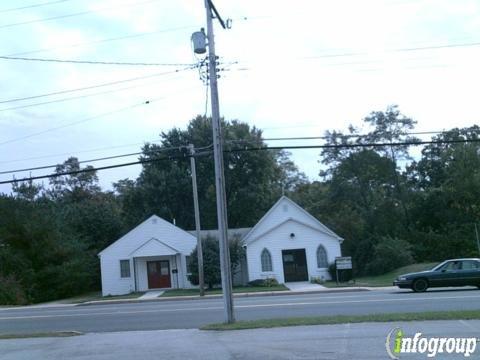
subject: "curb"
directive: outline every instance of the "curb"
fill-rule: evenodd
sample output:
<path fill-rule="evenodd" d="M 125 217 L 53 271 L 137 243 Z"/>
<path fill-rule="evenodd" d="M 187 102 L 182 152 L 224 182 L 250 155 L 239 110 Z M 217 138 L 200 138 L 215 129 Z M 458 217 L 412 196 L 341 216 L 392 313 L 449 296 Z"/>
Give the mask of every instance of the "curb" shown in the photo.
<path fill-rule="evenodd" d="M 106 305 L 118 304 L 139 303 L 161 302 L 168 301 L 191 300 L 200 300 L 222 298 L 222 294 L 217 294 L 213 295 L 206 295 L 203 297 L 197 296 L 183 296 L 161 297 L 141 300 L 139 299 L 129 299 L 107 300 L 90 301 L 74 305 L 77 306 Z M 256 297 L 267 296 L 286 296 L 312 294 L 333 293 L 360 292 L 361 291 L 373 291 L 369 288 L 365 287 L 357 287 L 353 288 L 346 288 L 330 289 L 310 291 L 295 291 L 295 292 L 287 290 L 285 291 L 263 292 L 239 293 L 233 295 L 234 298 Z"/>

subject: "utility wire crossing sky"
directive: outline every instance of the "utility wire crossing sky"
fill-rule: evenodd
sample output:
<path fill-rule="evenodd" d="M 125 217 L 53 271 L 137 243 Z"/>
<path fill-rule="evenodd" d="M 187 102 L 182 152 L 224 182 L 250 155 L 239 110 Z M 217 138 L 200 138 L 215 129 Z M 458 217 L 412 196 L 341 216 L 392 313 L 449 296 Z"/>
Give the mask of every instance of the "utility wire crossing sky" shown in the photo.
<path fill-rule="evenodd" d="M 480 61 L 480 4 L 477 0 L 368 0 L 360 2 L 352 0 L 324 1 L 302 0 L 293 7 L 286 1 L 236 1 L 216 0 L 215 5 L 225 19 L 231 19 L 232 29 L 224 30 L 216 24 L 216 48 L 224 69 L 219 80 L 221 114 L 227 119 L 238 119 L 264 130 L 264 138 L 322 137 L 327 129 L 345 131 L 350 123 L 368 133 L 362 121 L 371 111 L 385 110 L 388 105 L 398 104 L 401 112 L 417 121 L 416 133 L 470 126 L 478 123 L 476 89 L 480 80 L 478 65 Z M 183 128 L 198 114 L 206 114 L 206 90 L 194 66 L 204 59 L 194 57 L 190 41 L 191 33 L 205 26 L 203 0 L 146 0 L 62 1 L 6 0 L 0 6 L 0 72 L 2 76 L 0 106 L 0 171 L 7 171 L 5 164 L 15 161 L 19 168 L 43 167 L 42 158 L 61 164 L 67 157 L 97 151 L 99 158 L 115 156 L 119 147 L 131 148 L 129 153 L 138 152 L 142 142 L 158 141 L 159 134 L 175 127 Z M 291 149 L 294 161 L 312 179 L 316 179 L 320 170 L 318 149 Z M 101 185 L 108 189 L 114 181 L 127 177 L 134 179 L 139 173 L 140 165 L 102 172 L 100 176 Z M 305 139 L 291 139 L 287 146 L 305 145 Z M 10 191 L 10 186 L 2 186 L 0 191 Z M 160 67 L 169 67 L 163 72 L 158 71 Z M 277 140 L 267 140 L 268 146 Z"/>

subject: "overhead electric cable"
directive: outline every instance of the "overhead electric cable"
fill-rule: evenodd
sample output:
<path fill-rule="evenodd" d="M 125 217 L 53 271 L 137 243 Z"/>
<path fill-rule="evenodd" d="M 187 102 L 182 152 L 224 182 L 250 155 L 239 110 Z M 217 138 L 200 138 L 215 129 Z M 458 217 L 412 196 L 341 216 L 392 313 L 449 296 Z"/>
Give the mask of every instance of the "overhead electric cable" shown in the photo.
<path fill-rule="evenodd" d="M 82 173 L 86 173 L 90 172 L 110 169 L 123 167 L 159 161 L 166 161 L 174 159 L 190 158 L 190 155 L 186 154 L 181 156 L 169 156 L 164 158 L 160 158 L 146 159 L 133 162 L 119 164 L 100 167 L 87 169 L 83 169 L 74 171 L 70 171 L 52 174 L 46 175 L 36 176 L 27 178 L 10 180 L 8 181 L 0 181 L 0 185 L 3 184 L 15 183 L 25 181 L 30 181 L 44 179 L 48 178 L 52 178 L 69 175 L 73 175 Z"/>
<path fill-rule="evenodd" d="M 102 87 L 114 85 L 129 82 L 151 78 L 166 75 L 188 70 L 195 68 L 195 66 L 191 66 L 184 68 L 166 72 L 159 73 L 143 76 L 132 78 L 125 79 L 109 82 L 93 85 L 77 88 L 58 91 L 53 92 L 44 94 L 34 95 L 26 97 L 17 98 L 6 100 L 0 101 L 0 104 L 7 103 L 22 101 L 51 96 L 69 93 L 79 91 L 87 90 Z"/>
<path fill-rule="evenodd" d="M 118 113 L 135 108 L 140 106 L 147 105 L 155 101 L 166 98 L 164 97 L 160 97 L 151 99 L 144 101 L 115 110 L 97 115 L 89 117 L 76 121 L 68 123 L 55 127 L 46 129 L 39 132 L 34 133 L 17 138 L 11 139 L 6 141 L 0 142 L 0 146 L 14 142 L 23 140 L 46 133 L 54 131 L 76 125 L 107 116 Z"/>
<path fill-rule="evenodd" d="M 107 116 L 125 111 L 139 106 L 145 104 L 145 101 L 139 104 L 132 105 L 125 107 L 112 111 L 89 117 L 62 125 L 44 130 L 34 133 L 20 137 L 0 142 L 0 146 L 19 141 L 43 134 L 61 129 L 72 126 L 87 122 L 92 120 Z"/>
<path fill-rule="evenodd" d="M 0 13 L 4 13 L 18 11 L 23 10 L 40 7 L 67 2 L 72 0 L 55 0 L 57 1 L 52 1 L 48 2 L 33 4 L 31 5 L 14 8 L 4 9 L 0 9 Z"/>
<path fill-rule="evenodd" d="M 106 147 L 91 149 L 90 150 L 74 151 L 75 155 L 80 154 L 96 152 L 115 149 L 124 148 L 142 145 L 146 143 L 154 143 L 162 140 L 152 140 L 139 143 L 133 143 L 114 146 L 110 146 Z M 0 164 L 6 164 L 11 163 L 28 161 L 44 159 L 51 158 L 57 158 L 63 156 L 67 157 L 71 157 L 73 152 L 68 152 L 66 153 L 60 153 L 48 155 L 39 156 L 27 158 L 14 159 L 6 161 L 0 161 Z"/>
<path fill-rule="evenodd" d="M 446 140 L 416 141 L 394 142 L 370 143 L 341 144 L 310 145 L 303 145 L 273 146 L 247 147 L 235 149 L 223 150 L 226 152 L 234 152 L 257 151 L 274 150 L 293 149 L 291 150 L 300 149 L 313 149 L 320 148 L 318 149 L 339 148 L 371 148 L 380 147 L 403 146 L 414 146 L 436 144 L 445 144 L 468 143 L 480 143 L 480 139 L 461 139 L 457 140 Z"/>
<path fill-rule="evenodd" d="M 74 13 L 67 14 L 56 16 L 45 18 L 30 20 L 21 22 L 13 23 L 2 25 L 0 25 L 0 29 L 13 27 L 17 26 L 49 21 L 86 15 L 89 14 L 101 12 L 112 9 L 112 7 L 104 7 L 106 8 L 101 8 L 93 10 L 87 10 Z M 147 0 L 139 2 L 134 3 L 118 4 L 114 7 L 117 8 L 128 7 L 141 5 L 158 1 L 160 0 Z"/>
<path fill-rule="evenodd" d="M 50 58 L 34 58 L 24 57 L 4 56 L 0 56 L 0 59 L 9 60 L 16 60 L 27 61 L 42 62 L 65 63 L 81 64 L 98 65 L 109 65 L 132 66 L 191 66 L 195 64 L 179 63 L 166 63 L 144 62 L 129 62 L 107 61 L 83 60 L 62 59 Z"/>
<path fill-rule="evenodd" d="M 115 89 L 105 91 L 82 95 L 53 100 L 49 101 L 23 105 L 0 109 L 0 112 L 15 110 L 26 108 L 34 107 L 51 104 L 64 102 L 96 96 L 100 95 L 113 93 L 141 87 L 151 86 L 160 83 L 158 82 L 152 82 L 154 83 L 149 83 L 136 85 Z M 184 89 L 181 91 L 187 91 L 191 89 Z M 169 96 L 173 94 L 170 92 Z"/>
<path fill-rule="evenodd" d="M 13 57 L 31 54 L 52 51 L 60 49 L 76 47 L 86 46 L 94 44 L 99 44 L 109 42 L 125 40 L 130 39 L 152 35 L 183 30 L 192 29 L 196 29 L 200 26 L 183 26 L 179 27 L 157 30 L 157 31 L 146 32 L 121 36 L 118 37 L 108 38 L 91 41 L 55 47 L 38 49 L 13 53 L 8 54 L 3 56 L 8 56 Z"/>
<path fill-rule="evenodd" d="M 79 161 L 79 164 L 96 162 L 101 161 L 114 159 L 128 157 L 145 154 L 142 150 L 141 152 L 137 152 L 110 156 Z M 58 162 L 57 164 L 45 165 L 35 167 L 25 168 L 13 170 L 9 170 L 1 171 L 0 174 L 6 174 L 23 172 L 30 171 L 39 170 L 58 167 Z M 189 145 L 183 145 L 181 146 L 175 147 L 161 148 L 152 150 L 148 150 L 153 153 L 170 151 L 174 150 L 178 150 L 187 149 Z M 193 149 L 196 151 L 210 149 L 213 145 L 212 144 L 207 146 L 197 148 Z M 71 157 L 75 155 L 69 154 L 65 154 Z"/>
<path fill-rule="evenodd" d="M 223 150 L 225 153 L 240 152 L 277 150 L 290 149 L 338 148 L 378 147 L 390 146 L 405 146 L 409 145 L 413 146 L 435 144 L 448 144 L 471 143 L 480 143 L 480 139 L 460 139 L 458 140 L 443 140 L 399 142 L 394 143 L 390 142 L 384 143 L 345 144 L 323 145 L 293 146 L 258 147 L 230 149 Z M 26 181 L 30 181 L 48 178 L 52 178 L 62 176 L 109 169 L 159 161 L 169 160 L 183 158 L 188 158 L 192 155 L 186 153 L 181 156 L 170 156 L 163 158 L 153 158 L 140 160 L 135 162 L 125 163 L 94 168 L 80 170 L 68 172 L 51 174 L 4 181 L 0 181 L 0 184 L 6 184 Z M 195 154 L 196 156 L 200 156 L 213 153 L 211 151 L 205 152 Z"/>
<path fill-rule="evenodd" d="M 135 156 L 144 154 L 141 151 L 127 154 L 116 155 L 86 160 L 79 161 L 78 163 L 80 164 L 96 162 L 115 159 L 120 158 Z M 59 163 L 54 165 L 48 165 L 12 170 L 0 171 L 0 174 L 5 174 L 22 172 L 38 170 L 58 167 Z M 186 148 L 186 146 L 180 146 L 178 147 L 162 148 L 151 151 L 154 153 L 176 150 L 181 150 L 182 148 Z"/>

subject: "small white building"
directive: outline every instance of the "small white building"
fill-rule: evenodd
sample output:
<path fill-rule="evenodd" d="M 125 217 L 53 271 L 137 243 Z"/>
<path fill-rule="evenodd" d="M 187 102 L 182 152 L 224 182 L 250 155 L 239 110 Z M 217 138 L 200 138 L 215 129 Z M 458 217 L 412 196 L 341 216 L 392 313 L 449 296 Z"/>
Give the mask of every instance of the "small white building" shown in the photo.
<path fill-rule="evenodd" d="M 187 276 L 186 257 L 190 255 L 196 245 L 196 237 L 157 216 L 153 215 L 145 221 L 99 253 L 101 269 L 102 296 L 127 294 L 131 292 L 162 288 L 185 288 L 192 287 Z"/>
<path fill-rule="evenodd" d="M 328 228 L 289 198 L 282 196 L 277 202 L 260 220 L 243 239 L 246 247 L 246 255 L 248 267 L 248 276 L 250 280 L 266 278 L 274 278 L 280 283 L 300 281 L 308 281 L 315 278 L 331 279 L 327 267 L 335 261 L 335 257 L 341 256 L 341 244 L 344 240 Z"/>
<path fill-rule="evenodd" d="M 241 235 L 246 251 L 246 260 L 241 262 L 239 271 L 234 280 L 242 282 L 268 278 L 274 278 L 280 283 L 299 281 L 306 281 L 316 278 L 331 279 L 327 268 L 341 253 L 340 245 L 343 240 L 293 201 L 283 195 L 277 202 L 260 220 L 252 229 L 230 229 L 229 234 Z M 195 236 L 154 215 L 99 253 L 101 265 L 102 291 L 103 295 L 119 295 L 137 291 L 145 291 L 151 289 L 186 288 L 193 287 L 188 280 L 187 267 L 188 257 L 197 245 Z M 216 236 L 216 231 L 202 231 L 202 235 Z"/>

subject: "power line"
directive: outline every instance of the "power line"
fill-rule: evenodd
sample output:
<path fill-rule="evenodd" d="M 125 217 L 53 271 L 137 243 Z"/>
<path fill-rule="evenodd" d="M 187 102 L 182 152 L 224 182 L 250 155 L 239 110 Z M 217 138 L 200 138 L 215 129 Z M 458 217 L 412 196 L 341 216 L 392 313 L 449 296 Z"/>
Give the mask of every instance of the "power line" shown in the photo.
<path fill-rule="evenodd" d="M 435 50 L 453 48 L 473 47 L 480 46 L 480 42 L 471 42 L 469 43 L 447 44 L 434 45 L 418 47 L 403 48 L 391 49 L 384 49 L 380 52 L 387 53 L 410 52 L 420 51 Z M 361 52 L 352 52 L 338 53 L 328 54 L 309 56 L 294 58 L 284 58 L 284 60 L 289 61 L 295 61 L 312 60 L 332 58 L 355 57 L 373 55 L 367 51 Z M 348 63 L 332 64 L 328 64 L 329 66 L 348 65 L 360 65 L 372 63 L 372 60 L 367 62 L 358 62 Z M 245 61 L 238 61 L 239 64 L 248 64 L 253 62 L 247 60 Z M 242 68 L 240 69 L 232 69 L 235 70 L 252 70 L 249 68 Z M 275 63 L 279 63 L 282 61 L 278 60 L 274 60 Z M 266 66 L 271 66 L 270 64 L 266 64 Z M 420 60 L 418 59 L 410 59 L 413 60 Z"/>
<path fill-rule="evenodd" d="M 0 146 L 19 141 L 43 134 L 61 129 L 90 121 L 96 119 L 114 114 L 128 110 L 139 106 L 145 104 L 145 102 L 141 102 L 143 103 L 128 106 L 112 111 L 93 116 L 80 120 L 62 125 L 44 130 L 34 133 L 20 137 L 1 142 L 0 141 Z"/>
<path fill-rule="evenodd" d="M 57 4 L 66 2 L 71 0 L 56 0 L 58 1 L 53 1 L 35 4 L 34 4 L 27 6 L 6 9 L 0 10 L 0 13 L 3 13 L 16 11 L 29 9 L 34 8 L 41 7 L 49 5 Z"/>
<path fill-rule="evenodd" d="M 131 147 L 141 145 L 148 143 L 154 143 L 162 140 L 150 140 L 145 142 L 137 143 L 133 143 L 106 147 L 80 151 L 74 152 L 77 154 L 81 154 L 109 150 L 121 148 Z M 37 160 L 49 158 L 54 158 L 62 156 L 66 156 L 70 157 L 73 156 L 71 151 L 67 153 L 63 153 L 34 157 L 4 161 L 0 161 L 0 164 L 4 164 L 11 163 L 27 161 Z M 48 166 L 49 167 L 53 167 L 56 165 Z"/>
<path fill-rule="evenodd" d="M 274 150 L 293 149 L 291 150 L 300 149 L 310 149 L 349 148 L 369 148 L 399 146 L 417 146 L 421 145 L 444 144 L 469 143 L 480 143 L 480 139 L 463 139 L 461 140 L 446 140 L 416 141 L 410 141 L 391 143 L 392 142 L 372 143 L 339 144 L 311 145 L 300 145 L 296 146 L 292 145 L 286 146 L 270 146 L 252 147 L 224 150 L 226 152 L 236 152 L 255 151 Z"/>
<path fill-rule="evenodd" d="M 180 156 L 171 156 L 163 158 L 146 159 L 133 162 L 125 163 L 94 168 L 77 170 L 58 173 L 46 175 L 36 176 L 25 178 L 18 180 L 17 179 L 6 181 L 0 181 L 0 185 L 3 184 L 8 184 L 26 181 L 30 181 L 57 177 L 91 172 L 104 170 L 123 167 L 155 162 L 160 161 L 166 161 L 174 159 L 178 159 L 189 158 L 191 155 L 184 155 Z"/>
<path fill-rule="evenodd" d="M 309 137 L 283 137 L 269 138 L 265 138 L 262 140 L 267 141 L 291 140 L 307 140 L 324 139 L 328 139 L 331 137 L 327 136 L 313 136 Z M 423 131 L 421 132 L 409 132 L 401 133 L 400 135 L 406 136 L 415 135 L 433 135 L 442 133 L 445 131 Z M 362 138 L 370 136 L 367 134 L 348 134 L 346 135 L 339 135 L 343 138 Z M 236 140 L 231 140 L 234 141 L 238 141 Z M 240 141 L 242 140 L 237 140 Z"/>
<path fill-rule="evenodd" d="M 79 161 L 78 163 L 80 164 L 96 162 L 114 159 L 134 156 L 146 154 L 142 151 L 132 153 L 116 155 L 92 159 Z M 45 165 L 36 167 L 24 168 L 20 169 L 12 170 L 1 171 L 0 174 L 6 174 L 23 172 L 30 171 L 47 169 L 56 167 L 60 164 L 56 164 L 52 165 Z M 156 149 L 152 150 L 150 148 L 149 152 L 156 153 L 166 152 L 169 151 L 186 149 L 189 146 L 185 145 L 180 146 Z M 195 151 L 208 149 L 212 147 L 212 145 L 208 145 L 208 146 L 196 148 L 194 149 Z"/>
<path fill-rule="evenodd" d="M 196 28 L 200 26 L 183 26 L 181 27 L 171 28 L 148 32 L 139 33 L 110 38 L 96 40 L 94 41 L 84 42 L 62 46 L 32 50 L 14 53 L 8 54 L 4 56 L 12 56 L 12 57 L 31 54 L 43 52 L 53 51 L 59 49 L 77 47 L 85 46 L 93 44 L 97 44 L 109 42 L 125 40 L 130 39 L 163 33 L 172 32 Z"/>
<path fill-rule="evenodd" d="M 0 142 L 0 146 L 11 143 L 27 139 L 36 136 L 46 133 L 54 131 L 68 127 L 76 125 L 107 116 L 118 113 L 135 108 L 140 106 L 147 105 L 152 102 L 160 100 L 166 97 L 159 97 L 131 105 L 115 110 L 86 118 L 55 127 L 40 131 L 41 132 L 34 133 L 24 136 L 18 138 L 12 139 L 6 141 Z"/>
<path fill-rule="evenodd" d="M 161 76 L 180 72 L 193 69 L 196 66 L 190 66 L 185 68 L 167 72 L 157 73 L 149 75 L 131 78 L 104 83 L 93 85 L 72 89 L 64 90 L 43 94 L 35 95 L 31 96 L 0 101 L 0 104 L 7 103 L 22 101 L 51 96 L 86 90 L 102 87 L 114 85 L 128 82 L 146 79 Z"/>
<path fill-rule="evenodd" d="M 443 140 L 421 141 L 413 141 L 390 143 L 391 142 L 383 143 L 346 144 L 322 145 L 292 146 L 284 146 L 266 147 L 268 146 L 230 149 L 222 150 L 226 153 L 256 151 L 281 150 L 288 149 L 313 149 L 336 148 L 361 148 L 393 146 L 413 146 L 437 144 L 439 145 L 443 144 L 480 143 L 480 139 L 464 139 L 460 140 Z M 163 158 L 155 158 L 139 160 L 139 161 L 99 167 L 74 171 L 44 175 L 12 180 L 4 181 L 0 181 L 0 185 L 26 181 L 30 181 L 56 177 L 103 170 L 159 161 L 186 158 L 192 156 L 186 153 L 180 156 L 174 156 L 174 155 Z M 200 156 L 212 154 L 212 151 L 205 151 L 199 152 L 194 156 Z M 206 147 L 197 149 L 203 149 L 211 147 L 211 145 Z"/>
<path fill-rule="evenodd" d="M 96 96 L 100 95 L 113 93 L 127 90 L 135 88 L 144 87 L 154 85 L 159 83 L 158 81 L 156 82 L 136 85 L 115 89 L 99 92 L 88 94 L 71 97 L 42 102 L 24 105 L 7 108 L 0 109 L 0 112 L 15 110 L 33 107 L 51 104 L 56 103 L 64 102 Z M 181 91 L 186 91 L 191 89 L 184 89 Z"/>
<path fill-rule="evenodd" d="M 135 156 L 145 154 L 142 152 L 135 152 L 133 153 L 125 154 L 109 156 L 105 157 L 91 159 L 87 160 L 83 160 L 78 162 L 79 164 L 96 162 L 115 159 L 120 158 Z M 57 167 L 59 164 L 53 165 L 48 165 L 12 170 L 1 171 L 0 174 L 5 174 L 23 172 L 29 171 L 40 170 Z M 186 148 L 186 146 L 180 146 L 176 147 L 162 148 L 153 150 L 154 153 L 161 152 L 176 150 L 181 150 L 182 148 Z"/>
<path fill-rule="evenodd" d="M 23 51 L 4 55 L 4 56 L 13 57 L 32 54 L 52 51 L 60 49 L 86 46 L 96 44 L 100 44 L 110 42 L 126 40 L 153 35 L 171 32 L 196 29 L 200 28 L 203 25 L 199 25 L 181 26 L 179 27 L 162 29 L 154 31 L 125 35 L 115 37 L 96 40 L 54 47 Z M 233 18 L 236 20 L 249 21 L 253 19 L 260 18 L 258 17 L 243 17 L 241 18 Z"/>
<path fill-rule="evenodd" d="M 81 60 L 62 59 L 50 58 L 34 58 L 22 57 L 4 56 L 0 56 L 0 59 L 9 60 L 33 61 L 38 62 L 68 63 L 79 64 L 102 65 L 110 65 L 133 66 L 191 66 L 195 64 L 179 63 L 162 63 L 140 62 L 129 62 L 107 61 Z"/>
<path fill-rule="evenodd" d="M 107 7 L 94 10 L 89 10 L 73 13 L 56 16 L 45 18 L 30 20 L 21 22 L 13 23 L 2 25 L 0 25 L 0 29 L 13 27 L 17 26 L 49 21 L 56 20 L 73 17 L 86 15 L 88 14 L 100 12 L 112 9 L 112 7 Z M 145 0 L 147 1 L 135 2 L 137 3 L 120 4 L 115 7 L 116 8 L 128 7 L 141 5 L 153 2 L 160 1 L 158 0 Z"/>

